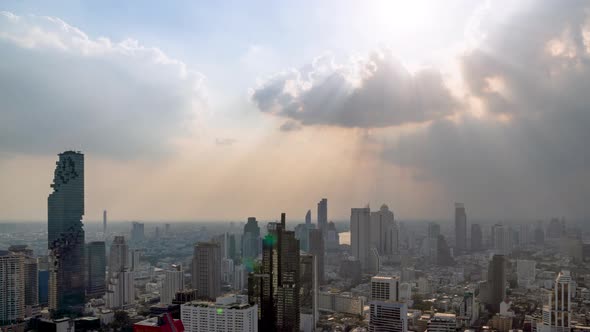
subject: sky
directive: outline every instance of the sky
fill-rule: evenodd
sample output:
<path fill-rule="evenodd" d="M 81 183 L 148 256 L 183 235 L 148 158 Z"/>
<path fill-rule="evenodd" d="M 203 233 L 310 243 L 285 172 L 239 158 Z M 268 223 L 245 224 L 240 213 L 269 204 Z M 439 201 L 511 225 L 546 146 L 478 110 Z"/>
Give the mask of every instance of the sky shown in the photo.
<path fill-rule="evenodd" d="M 590 109 L 590 4 L 584 1 L 482 1 L 460 0 L 438 1 L 170 1 L 51 1 L 7 1 L 0 6 L 0 221 L 46 220 L 48 196 L 57 154 L 71 148 L 86 153 L 86 220 L 99 220 L 105 208 L 113 220 L 217 220 L 276 219 L 282 211 L 291 219 L 300 219 L 324 197 L 329 199 L 329 219 L 346 220 L 352 207 L 389 205 L 399 219 L 452 219 L 454 202 L 464 202 L 469 218 L 500 220 L 546 220 L 554 216 L 584 220 L 590 213 L 590 149 Z"/>

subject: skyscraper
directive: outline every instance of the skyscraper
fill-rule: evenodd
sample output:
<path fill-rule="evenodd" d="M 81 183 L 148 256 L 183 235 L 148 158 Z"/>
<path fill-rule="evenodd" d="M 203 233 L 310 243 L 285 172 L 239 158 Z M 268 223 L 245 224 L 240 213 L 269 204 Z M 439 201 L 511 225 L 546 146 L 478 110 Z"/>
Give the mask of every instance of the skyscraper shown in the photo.
<path fill-rule="evenodd" d="M 86 296 L 91 297 L 99 298 L 105 295 L 106 289 L 106 252 L 105 243 L 102 241 L 95 241 L 87 244 L 86 247 L 86 265 L 87 269 L 86 292 Z"/>
<path fill-rule="evenodd" d="M 390 255 L 398 251 L 398 233 L 394 218 L 394 214 L 385 203 L 383 204 L 378 211 L 370 212 L 370 246 L 377 248 L 379 255 Z"/>
<path fill-rule="evenodd" d="M 278 331 L 284 331 L 295 332 L 299 331 L 300 307 L 299 300 L 300 284 L 299 280 L 300 272 L 300 253 L 298 240 L 296 239 L 293 231 L 286 231 L 286 226 L 285 213 L 281 213 L 281 223 L 270 223 L 268 229 L 271 240 L 274 244 L 272 249 L 273 269 L 272 273 L 273 289 L 275 295 L 277 326 Z"/>
<path fill-rule="evenodd" d="M 328 203 L 326 198 L 323 198 L 318 202 L 317 207 L 317 216 L 318 228 L 323 231 L 326 227 L 328 222 L 328 207 L 327 205 Z"/>
<path fill-rule="evenodd" d="M 0 327 L 22 321 L 25 317 L 25 278 L 24 257 L 4 250 L 0 250 Z"/>
<path fill-rule="evenodd" d="M 464 253 L 467 248 L 467 220 L 465 208 L 463 203 L 455 203 L 455 246 L 456 254 Z"/>
<path fill-rule="evenodd" d="M 160 302 L 164 304 L 171 304 L 175 297 L 176 292 L 184 289 L 184 272 L 181 265 L 172 265 L 170 269 L 165 271 L 165 276 L 161 287 L 160 296 Z"/>
<path fill-rule="evenodd" d="M 108 275 L 109 279 L 116 278 L 119 273 L 126 270 L 128 267 L 128 246 L 125 240 L 125 236 L 115 236 L 111 244 L 109 256 L 109 268 Z"/>
<path fill-rule="evenodd" d="M 370 235 L 370 207 L 364 208 L 352 208 L 351 211 L 350 227 L 351 237 L 351 245 L 352 255 L 360 261 L 362 270 L 367 270 L 369 261 Z"/>
<path fill-rule="evenodd" d="M 106 301 L 109 308 L 120 308 L 134 303 L 135 299 L 134 275 L 133 272 L 129 271 L 128 258 L 128 247 L 124 236 L 115 236 L 111 245 L 109 256 L 109 263 L 108 280 Z"/>
<path fill-rule="evenodd" d="M 67 151 L 60 154 L 57 162 L 52 186 L 53 191 L 48 198 L 48 246 L 51 262 L 49 304 L 54 316 L 73 312 L 78 313 L 82 312 L 85 302 L 84 261 L 84 249 L 85 236 L 82 221 L 84 213 L 84 155 L 78 152 Z"/>
<path fill-rule="evenodd" d="M 106 239 L 107 235 L 107 210 L 103 210 L 103 238 Z"/>
<path fill-rule="evenodd" d="M 221 252 L 219 244 L 216 243 L 200 242 L 194 246 L 194 252 L 192 262 L 192 288 L 197 290 L 200 296 L 213 300 L 221 294 Z"/>
<path fill-rule="evenodd" d="M 483 239 L 482 232 L 481 228 L 479 224 L 472 224 L 471 227 L 471 251 L 479 251 L 483 250 Z"/>
<path fill-rule="evenodd" d="M 131 237 L 131 241 L 135 243 L 138 243 L 144 241 L 145 237 L 145 228 L 143 223 L 137 222 L 132 222 Z"/>
<path fill-rule="evenodd" d="M 251 273 L 248 280 L 249 291 L 249 303 L 259 305 L 260 330 L 289 331 L 299 331 L 300 317 L 300 257 L 299 244 L 293 231 L 286 231 L 285 213 L 282 213 L 280 222 L 273 222 L 268 224 L 268 234 L 263 240 L 263 258 L 259 273 Z"/>
<path fill-rule="evenodd" d="M 407 304 L 402 302 L 384 301 L 370 301 L 370 311 L 369 332 L 405 332 L 408 330 L 407 315 Z"/>
<path fill-rule="evenodd" d="M 324 283 L 325 272 L 324 261 L 325 248 L 324 243 L 324 238 L 320 229 L 311 229 L 309 235 L 310 241 L 310 248 L 309 253 L 316 257 L 317 261 L 318 268 L 317 275 L 318 281 L 320 285 Z"/>
<path fill-rule="evenodd" d="M 504 300 L 506 293 L 506 284 L 507 280 L 506 273 L 506 259 L 504 255 L 494 255 L 490 262 L 488 270 L 487 287 L 488 291 L 487 298 L 487 304 L 491 311 L 498 314 L 500 303 Z"/>
<path fill-rule="evenodd" d="M 259 254 L 260 236 L 260 229 L 257 221 L 255 217 L 249 217 L 245 226 L 244 227 L 244 232 L 242 238 L 242 256 L 244 259 L 247 268 L 251 271 L 253 260 L 257 258 Z"/>
<path fill-rule="evenodd" d="M 547 301 L 543 308 L 543 319 L 542 324 L 538 330 L 541 332 L 567 332 L 571 330 L 571 313 L 572 315 L 571 304 L 572 294 L 574 290 L 571 275 L 569 271 L 561 271 L 558 275 L 552 290 L 547 296 Z"/>

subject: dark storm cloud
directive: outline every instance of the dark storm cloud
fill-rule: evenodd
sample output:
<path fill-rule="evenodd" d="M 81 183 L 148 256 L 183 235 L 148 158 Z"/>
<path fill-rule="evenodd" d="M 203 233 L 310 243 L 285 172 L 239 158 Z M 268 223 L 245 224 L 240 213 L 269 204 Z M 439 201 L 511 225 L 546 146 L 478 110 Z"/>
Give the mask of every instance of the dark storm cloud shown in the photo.
<path fill-rule="evenodd" d="M 365 128 L 398 126 L 409 123 L 419 123 L 442 117 L 451 113 L 457 104 L 444 84 L 440 72 L 428 68 L 412 74 L 396 60 L 390 51 L 380 51 L 372 54 L 365 60 L 352 61 L 344 66 L 335 65 L 330 57 L 322 57 L 299 70 L 293 70 L 276 75 L 264 83 L 253 92 L 252 99 L 260 110 L 298 122 L 304 125 L 328 125 L 346 127 L 361 127 Z"/>
<path fill-rule="evenodd" d="M 105 38 L 91 39 L 81 31 L 56 18 L 35 16 L 17 16 L 7 12 L 0 12 L 0 101 L 0 152 L 6 155 L 21 153 L 53 153 L 70 148 L 117 158 L 130 158 L 162 153 L 169 149 L 171 139 L 188 131 L 187 123 L 194 118 L 196 108 L 201 102 L 201 75 L 188 70 L 182 62 L 169 58 L 158 49 L 145 47 L 132 40 L 114 43 Z"/>
<path fill-rule="evenodd" d="M 415 170 L 420 175 L 441 184 L 451 200 L 464 200 L 477 210 L 490 216 L 548 216 L 552 215 L 587 216 L 590 210 L 586 201 L 590 194 L 590 151 L 587 146 L 590 141 L 590 35 L 587 12 L 587 2 L 574 2 L 549 1 L 535 3 L 488 31 L 488 39 L 476 50 L 461 58 L 463 78 L 470 94 L 480 99 L 491 117 L 477 118 L 466 116 L 460 121 L 438 120 L 424 129 L 405 136 L 385 148 L 383 156 L 387 161 Z"/>

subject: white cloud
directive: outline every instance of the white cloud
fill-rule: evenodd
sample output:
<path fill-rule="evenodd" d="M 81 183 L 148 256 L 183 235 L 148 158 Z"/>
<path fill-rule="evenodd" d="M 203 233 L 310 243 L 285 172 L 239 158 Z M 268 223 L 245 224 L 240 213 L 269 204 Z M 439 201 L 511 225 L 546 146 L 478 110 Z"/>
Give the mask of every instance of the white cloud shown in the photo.
<path fill-rule="evenodd" d="M 299 122 L 303 125 L 328 125 L 346 127 L 360 127 L 364 128 L 397 126 L 406 124 L 427 122 L 452 114 L 457 104 L 438 71 L 430 69 L 423 69 L 411 74 L 388 50 L 381 50 L 371 54 L 365 59 L 353 59 L 342 65 L 335 63 L 331 56 L 322 56 L 302 68 L 288 70 L 275 75 L 263 83 L 253 91 L 252 100 L 261 111 Z"/>
<path fill-rule="evenodd" d="M 191 70 L 182 62 L 168 56 L 158 48 L 147 47 L 132 39 L 114 42 L 105 37 L 93 38 L 58 18 L 43 16 L 18 16 L 8 12 L 0 12 L 0 53 L 3 57 L 0 66 L 0 152 L 54 153 L 62 149 L 72 147 L 99 154 L 122 157 L 157 154 L 169 149 L 174 138 L 188 132 L 204 102 L 203 75 Z"/>

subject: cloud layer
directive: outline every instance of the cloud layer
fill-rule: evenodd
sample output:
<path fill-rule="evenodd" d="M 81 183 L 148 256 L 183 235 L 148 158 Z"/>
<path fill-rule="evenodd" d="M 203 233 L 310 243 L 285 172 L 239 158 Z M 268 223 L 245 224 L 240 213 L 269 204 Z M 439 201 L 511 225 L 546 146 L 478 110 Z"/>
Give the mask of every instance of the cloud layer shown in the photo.
<path fill-rule="evenodd" d="M 331 56 L 323 56 L 300 69 L 279 73 L 255 89 L 252 95 L 252 100 L 261 111 L 273 114 L 290 120 L 280 128 L 287 131 L 296 128 L 294 121 L 306 125 L 325 125 L 368 128 L 397 126 L 409 123 L 419 123 L 439 118 L 452 113 L 457 103 L 445 85 L 439 72 L 431 69 L 424 69 L 412 74 L 398 62 L 389 49 L 371 54 L 367 59 L 352 60 L 344 65 L 337 65 Z"/>
<path fill-rule="evenodd" d="M 534 2 L 534 3 L 488 32 L 488 37 L 480 48 L 464 55 L 461 59 L 463 77 L 469 96 L 480 102 L 486 116 L 478 117 L 464 115 L 460 121 L 438 120 L 424 129 L 408 135 L 386 147 L 383 156 L 388 161 L 415 170 L 422 177 L 427 177 L 440 183 L 451 198 L 470 201 L 479 211 L 495 214 L 537 216 L 545 214 L 587 216 L 590 212 L 585 200 L 590 194 L 590 150 L 586 147 L 590 139 L 590 105 L 590 29 L 587 2 Z"/>
<path fill-rule="evenodd" d="M 41 16 L 17 16 L 8 12 L 0 12 L 0 53 L 3 59 L 0 63 L 0 153 L 54 153 L 67 148 L 74 148 L 111 157 L 131 157 L 158 154 L 166 151 L 174 138 L 188 131 L 190 121 L 195 120 L 196 112 L 203 103 L 202 75 L 188 69 L 184 63 L 169 57 L 157 48 L 146 47 L 133 40 L 125 40 L 117 43 L 103 37 L 94 39 L 78 29 L 57 18 Z"/>

